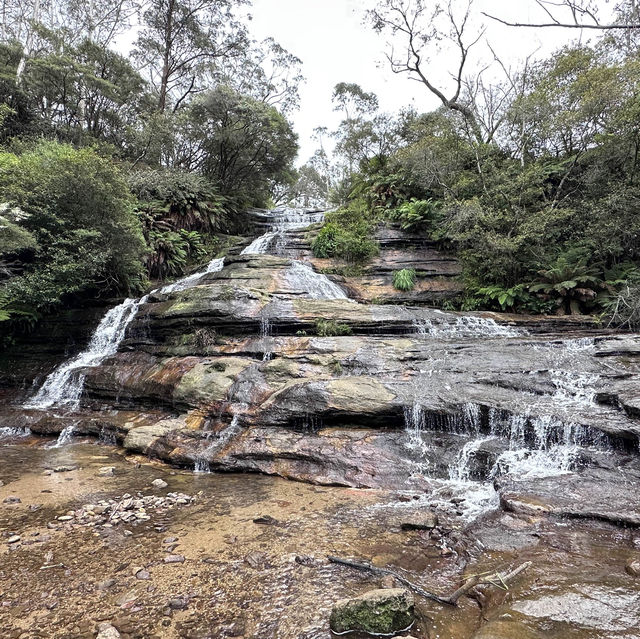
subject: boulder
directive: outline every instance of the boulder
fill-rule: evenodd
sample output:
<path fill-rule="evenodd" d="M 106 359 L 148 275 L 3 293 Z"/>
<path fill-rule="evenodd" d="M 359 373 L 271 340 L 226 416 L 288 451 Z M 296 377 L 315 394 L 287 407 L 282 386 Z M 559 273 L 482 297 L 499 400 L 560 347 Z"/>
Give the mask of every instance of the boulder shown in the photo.
<path fill-rule="evenodd" d="M 368 592 L 358 597 L 339 601 L 335 604 L 331 613 L 330 622 L 331 630 L 337 633 L 342 633 L 358 631 L 381 635 L 388 635 L 408 629 L 415 622 L 414 600 L 412 595 L 407 589 L 381 589 Z"/>

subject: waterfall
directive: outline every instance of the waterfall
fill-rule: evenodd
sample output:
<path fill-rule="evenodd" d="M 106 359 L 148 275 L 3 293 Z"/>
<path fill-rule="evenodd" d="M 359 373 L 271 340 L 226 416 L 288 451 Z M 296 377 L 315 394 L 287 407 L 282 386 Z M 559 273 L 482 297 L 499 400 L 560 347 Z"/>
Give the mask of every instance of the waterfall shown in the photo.
<path fill-rule="evenodd" d="M 70 424 L 63 429 L 60 433 L 56 442 L 50 447 L 55 448 L 59 448 L 64 446 L 70 443 L 73 437 L 75 430 L 75 424 Z"/>
<path fill-rule="evenodd" d="M 95 330 L 86 349 L 70 360 L 62 364 L 49 375 L 42 386 L 31 400 L 25 404 L 25 408 L 45 409 L 54 406 L 64 405 L 74 409 L 78 407 L 84 383 L 84 369 L 98 366 L 106 358 L 116 353 L 121 342 L 124 338 L 128 326 L 135 316 L 140 305 L 146 302 L 147 296 L 137 300 L 129 298 L 119 305 L 108 311 Z"/>
<path fill-rule="evenodd" d="M 415 333 L 420 336 L 442 338 L 462 338 L 479 337 L 486 338 L 509 337 L 519 337 L 527 334 L 522 330 L 499 324 L 490 318 L 470 316 L 457 317 L 456 323 L 440 322 L 436 323 L 429 319 L 415 318 L 413 322 Z"/>
<path fill-rule="evenodd" d="M 208 265 L 204 271 L 197 272 L 179 280 L 174 283 L 161 288 L 158 292 L 165 294 L 177 291 L 181 291 L 191 287 L 206 274 L 209 273 L 219 272 L 224 267 L 224 258 L 214 258 Z"/>
<path fill-rule="evenodd" d="M 29 428 L 9 427 L 0 427 L 0 441 L 7 439 L 23 438 L 31 435 L 31 432 Z"/>
<path fill-rule="evenodd" d="M 310 265 L 294 259 L 285 276 L 289 285 L 293 290 L 304 292 L 306 296 L 315 299 L 349 299 L 341 287 L 334 283 L 326 275 L 316 272 Z"/>
<path fill-rule="evenodd" d="M 251 254 L 266 254 L 274 240 L 280 233 L 276 231 L 270 231 L 257 238 L 241 252 L 242 255 Z"/>
<path fill-rule="evenodd" d="M 196 459 L 194 465 L 194 471 L 198 473 L 205 473 L 210 472 L 210 467 L 209 460 L 215 453 L 219 451 L 236 435 L 240 432 L 241 428 L 238 415 L 234 413 L 231 423 L 223 430 L 219 433 L 209 433 L 206 439 L 210 442 L 200 453 Z"/>

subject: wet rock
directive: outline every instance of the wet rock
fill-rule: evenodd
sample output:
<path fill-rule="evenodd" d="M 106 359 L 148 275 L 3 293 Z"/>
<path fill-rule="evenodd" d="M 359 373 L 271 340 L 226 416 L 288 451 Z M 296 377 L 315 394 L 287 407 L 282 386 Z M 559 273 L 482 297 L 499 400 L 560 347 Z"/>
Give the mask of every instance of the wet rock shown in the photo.
<path fill-rule="evenodd" d="M 21 503 L 21 499 L 19 497 L 15 496 L 7 496 L 3 501 L 4 504 L 16 504 Z"/>
<path fill-rule="evenodd" d="M 164 558 L 164 562 L 165 564 L 169 564 L 184 563 L 185 559 L 185 557 L 181 555 L 175 554 L 171 555 L 169 555 L 165 557 Z"/>
<path fill-rule="evenodd" d="M 508 478 L 500 479 L 495 483 L 500 495 L 501 504 L 505 510 L 521 514 L 530 515 L 550 514 L 581 519 L 598 519 L 631 526 L 640 526 L 640 493 L 628 489 L 628 485 L 632 485 L 638 480 L 633 476 L 627 476 L 623 468 L 613 470 L 601 469 L 589 469 L 580 474 L 570 474 L 543 478 L 518 481 Z"/>
<path fill-rule="evenodd" d="M 153 486 L 158 489 L 164 489 L 164 488 L 168 487 L 168 483 L 163 480 L 159 478 L 152 481 L 152 486 Z"/>
<path fill-rule="evenodd" d="M 101 623 L 98 627 L 98 633 L 95 639 L 119 639 L 121 636 L 117 629 L 108 623 Z"/>
<path fill-rule="evenodd" d="M 479 631 L 474 634 L 472 639 L 547 639 L 548 635 L 544 633 L 540 633 L 528 628 L 521 622 L 501 620 L 492 621 L 482 627 Z"/>
<path fill-rule="evenodd" d="M 266 516 L 261 516 L 257 518 L 253 519 L 253 523 L 257 524 L 266 525 L 279 525 L 279 521 L 274 518 L 268 515 L 264 515 Z"/>
<path fill-rule="evenodd" d="M 640 560 L 630 560 L 625 567 L 626 572 L 630 575 L 634 577 L 640 577 Z"/>
<path fill-rule="evenodd" d="M 372 634 L 391 634 L 408 629 L 414 622 L 415 618 L 414 603 L 413 597 L 410 592 L 404 589 L 382 589 L 368 592 L 356 598 L 341 600 L 334 605 L 330 618 L 330 625 L 332 630 L 337 633 L 344 633 L 354 631 L 360 631 Z"/>
<path fill-rule="evenodd" d="M 430 530 L 436 528 L 438 525 L 438 518 L 436 514 L 432 512 L 425 512 L 423 513 L 416 513 L 404 518 L 404 519 L 401 523 L 401 530 Z"/>

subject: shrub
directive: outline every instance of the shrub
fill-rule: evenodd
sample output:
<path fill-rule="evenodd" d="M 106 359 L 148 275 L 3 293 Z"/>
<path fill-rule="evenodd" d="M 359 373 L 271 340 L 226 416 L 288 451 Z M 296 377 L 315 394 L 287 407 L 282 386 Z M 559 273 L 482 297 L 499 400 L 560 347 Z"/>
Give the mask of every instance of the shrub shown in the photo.
<path fill-rule="evenodd" d="M 402 269 L 395 272 L 393 278 L 393 285 L 397 290 L 404 291 L 409 291 L 413 289 L 416 282 L 416 271 L 413 269 Z"/>
<path fill-rule="evenodd" d="M 142 257 L 146 248 L 140 224 L 134 211 L 134 201 L 122 172 L 113 162 L 86 148 L 77 150 L 68 145 L 51 142 L 44 142 L 20 155 L 0 152 L 0 200 L 24 213 L 14 224 L 13 239 L 29 251 L 22 258 L 18 274 L 14 273 L 2 286 L 6 307 L 25 313 L 39 313 L 49 311 L 73 295 L 139 290 L 143 284 Z"/>
<path fill-rule="evenodd" d="M 335 336 L 343 336 L 352 334 L 352 330 L 350 326 L 345 324 L 340 323 L 334 320 L 330 320 L 318 319 L 316 322 L 316 332 L 318 336 L 326 337 Z"/>
<path fill-rule="evenodd" d="M 389 216 L 391 220 L 399 222 L 402 229 L 407 230 L 423 230 L 430 234 L 434 234 L 437 228 L 442 221 L 443 217 L 441 211 L 441 203 L 433 201 L 431 198 L 426 200 L 413 200 L 405 202 L 395 209 L 391 211 Z"/>
<path fill-rule="evenodd" d="M 379 251 L 378 243 L 372 238 L 373 226 L 371 219 L 371 213 L 362 202 L 356 202 L 338 211 L 327 214 L 326 222 L 312 243 L 312 249 L 315 256 L 321 258 L 336 258 L 355 263 L 362 263 L 377 255 Z"/>

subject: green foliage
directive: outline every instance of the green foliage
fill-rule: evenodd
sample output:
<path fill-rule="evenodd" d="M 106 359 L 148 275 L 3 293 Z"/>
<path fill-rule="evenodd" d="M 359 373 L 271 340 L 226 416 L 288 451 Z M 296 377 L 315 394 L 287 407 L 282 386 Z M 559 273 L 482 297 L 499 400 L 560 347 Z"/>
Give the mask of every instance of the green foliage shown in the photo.
<path fill-rule="evenodd" d="M 317 335 L 322 337 L 343 336 L 350 335 L 352 334 L 352 330 L 350 326 L 333 320 L 317 319 L 315 326 Z"/>
<path fill-rule="evenodd" d="M 593 267 L 588 266 L 586 257 L 574 253 L 560 256 L 546 268 L 538 271 L 539 279 L 528 287 L 532 293 L 540 293 L 544 299 L 555 301 L 556 305 L 563 308 L 568 314 L 580 312 L 586 303 L 595 301 L 598 289 L 602 288 L 603 282 Z"/>
<path fill-rule="evenodd" d="M 339 258 L 348 262 L 359 263 L 365 262 L 379 253 L 379 247 L 377 243 L 372 237 L 374 227 L 371 220 L 371 215 L 364 203 L 356 201 L 344 208 L 326 215 L 326 222 L 312 243 L 312 249 L 315 256 L 322 258 Z"/>
<path fill-rule="evenodd" d="M 433 235 L 441 222 L 442 218 L 440 202 L 436 202 L 431 199 L 425 200 L 413 200 L 405 202 L 395 209 L 391 211 L 389 215 L 391 220 L 399 222 L 402 229 L 407 230 L 421 230 L 429 235 Z"/>
<path fill-rule="evenodd" d="M 4 248 L 13 251 L 22 250 L 20 265 L 3 284 L 4 308 L 19 309 L 23 316 L 34 316 L 59 306 L 69 296 L 105 292 L 138 290 L 142 283 L 141 259 L 145 246 L 139 222 L 134 212 L 134 202 L 121 171 L 112 163 L 89 149 L 76 150 L 67 145 L 44 141 L 33 149 L 20 155 L 0 153 L 0 200 L 23 212 L 17 221 L 12 222 L 13 240 Z"/>
<path fill-rule="evenodd" d="M 198 148 L 199 159 L 193 167 L 211 180 L 223 195 L 232 195 L 245 205 L 263 206 L 270 196 L 270 188 L 274 182 L 294 182 L 292 163 L 298 151 L 297 137 L 287 119 L 273 107 L 251 97 L 244 96 L 227 86 L 219 86 L 199 97 L 189 110 L 187 136 Z"/>
<path fill-rule="evenodd" d="M 415 287 L 416 279 L 416 273 L 415 269 L 402 269 L 395 272 L 393 276 L 393 285 L 397 290 L 404 291 L 410 291 Z"/>

